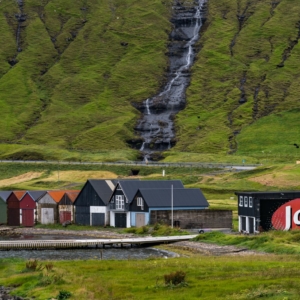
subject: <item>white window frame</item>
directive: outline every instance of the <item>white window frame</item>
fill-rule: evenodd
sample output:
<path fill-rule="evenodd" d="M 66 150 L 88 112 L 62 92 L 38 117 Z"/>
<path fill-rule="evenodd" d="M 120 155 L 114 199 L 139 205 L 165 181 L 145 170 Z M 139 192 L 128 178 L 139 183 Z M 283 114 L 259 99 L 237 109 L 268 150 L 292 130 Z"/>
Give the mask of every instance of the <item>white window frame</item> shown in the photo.
<path fill-rule="evenodd" d="M 142 208 L 140 209 L 143 210 L 144 210 L 144 202 L 142 197 L 137 197 L 137 206 Z"/>
<path fill-rule="evenodd" d="M 116 210 L 124 210 L 124 196 L 122 195 L 118 195 L 114 196 L 117 198 L 115 198 L 116 204 Z"/>
<path fill-rule="evenodd" d="M 243 196 L 239 196 L 239 206 L 242 207 L 243 207 Z"/>
<path fill-rule="evenodd" d="M 249 207 L 252 208 L 253 206 L 253 197 L 249 197 Z"/>
<path fill-rule="evenodd" d="M 244 198 L 244 207 L 248 207 L 248 198 L 246 195 Z"/>

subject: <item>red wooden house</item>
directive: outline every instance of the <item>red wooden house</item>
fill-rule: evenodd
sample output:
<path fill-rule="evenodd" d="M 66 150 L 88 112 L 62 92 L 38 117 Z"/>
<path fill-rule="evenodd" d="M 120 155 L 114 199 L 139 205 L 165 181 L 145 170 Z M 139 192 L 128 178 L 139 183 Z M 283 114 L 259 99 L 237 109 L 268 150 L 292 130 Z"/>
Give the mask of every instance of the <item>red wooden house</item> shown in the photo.
<path fill-rule="evenodd" d="M 23 226 L 30 227 L 34 226 L 36 220 L 35 215 L 36 217 L 36 201 L 47 192 L 45 191 L 27 191 L 23 196 L 21 200 L 20 201 L 20 212 L 21 210 L 20 222 Z"/>
<path fill-rule="evenodd" d="M 78 190 L 69 190 L 71 191 L 66 191 L 62 198 L 61 199 L 58 203 L 59 217 L 59 221 L 61 224 L 67 221 L 69 221 L 73 222 L 74 220 L 74 204 L 73 204 L 77 197 L 80 191 Z"/>
<path fill-rule="evenodd" d="M 13 191 L 7 199 L 7 224 L 10 226 L 20 226 L 20 200 L 24 195 L 27 192 L 25 191 Z"/>

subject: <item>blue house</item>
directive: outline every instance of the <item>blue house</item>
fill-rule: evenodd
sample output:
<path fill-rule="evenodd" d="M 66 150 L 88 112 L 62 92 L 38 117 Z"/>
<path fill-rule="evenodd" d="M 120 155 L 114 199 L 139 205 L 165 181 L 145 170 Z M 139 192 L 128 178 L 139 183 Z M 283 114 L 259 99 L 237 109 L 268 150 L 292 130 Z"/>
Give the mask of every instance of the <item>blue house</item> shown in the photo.
<path fill-rule="evenodd" d="M 131 226 L 135 226 L 138 227 L 146 225 L 150 223 L 150 217 L 152 211 L 172 211 L 176 213 L 178 211 L 200 210 L 207 209 L 209 205 L 206 199 L 200 189 L 187 189 L 183 188 L 181 189 L 139 189 L 134 197 L 133 201 L 131 202 L 129 207 L 131 222 Z"/>

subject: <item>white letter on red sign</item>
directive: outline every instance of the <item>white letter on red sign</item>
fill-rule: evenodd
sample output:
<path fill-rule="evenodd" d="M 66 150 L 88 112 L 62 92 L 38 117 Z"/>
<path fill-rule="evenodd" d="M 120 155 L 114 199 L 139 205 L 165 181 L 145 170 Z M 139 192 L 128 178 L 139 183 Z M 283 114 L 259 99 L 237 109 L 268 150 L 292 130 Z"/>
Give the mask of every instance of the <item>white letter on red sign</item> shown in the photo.
<path fill-rule="evenodd" d="M 291 225 L 291 206 L 287 206 L 286 209 L 286 225 L 284 230 L 287 231 L 290 229 Z"/>
<path fill-rule="evenodd" d="M 299 210 L 297 211 L 296 211 L 293 217 L 293 220 L 296 225 L 300 225 L 299 214 L 300 214 L 300 210 Z"/>

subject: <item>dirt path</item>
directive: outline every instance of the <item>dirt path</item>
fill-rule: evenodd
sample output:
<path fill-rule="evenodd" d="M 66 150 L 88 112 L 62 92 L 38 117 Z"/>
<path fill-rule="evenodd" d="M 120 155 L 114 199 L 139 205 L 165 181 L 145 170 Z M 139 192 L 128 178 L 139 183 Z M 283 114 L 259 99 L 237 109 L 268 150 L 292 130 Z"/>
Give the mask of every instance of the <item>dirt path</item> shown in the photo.
<path fill-rule="evenodd" d="M 224 246 L 199 242 L 187 241 L 183 241 L 181 242 L 177 242 L 169 245 L 170 248 L 174 248 L 175 253 L 176 252 L 176 248 L 178 249 L 182 249 L 187 250 L 193 252 L 197 252 L 200 254 L 212 256 L 219 256 L 224 255 L 237 256 L 260 255 L 266 255 L 266 253 L 247 249 L 234 246 Z"/>

